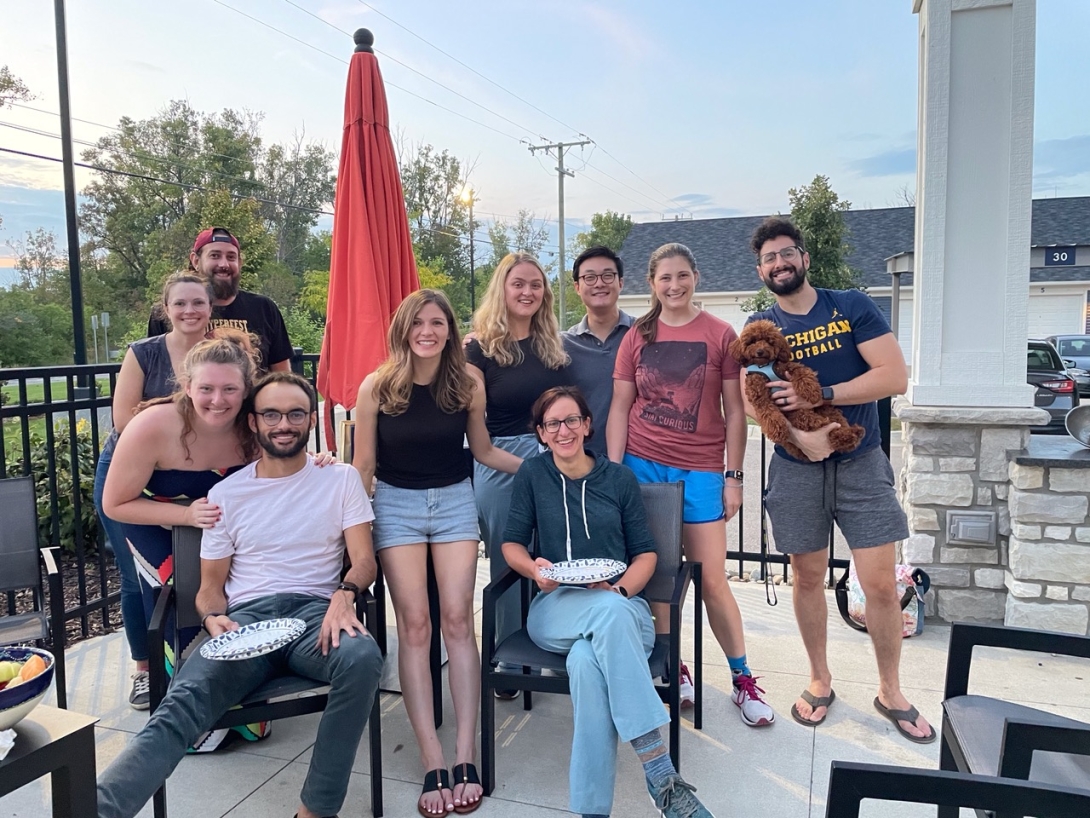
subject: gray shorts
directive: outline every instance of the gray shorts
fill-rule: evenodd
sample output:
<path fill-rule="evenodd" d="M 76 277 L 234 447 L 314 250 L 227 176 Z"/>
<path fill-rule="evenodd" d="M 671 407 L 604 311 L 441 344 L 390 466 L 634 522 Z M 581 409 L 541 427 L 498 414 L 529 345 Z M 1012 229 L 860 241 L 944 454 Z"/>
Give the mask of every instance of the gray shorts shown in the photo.
<path fill-rule="evenodd" d="M 771 459 L 766 504 L 777 551 L 786 554 L 802 554 L 816 552 L 829 547 L 831 527 L 835 520 L 851 549 L 875 547 L 907 538 L 909 534 L 906 517 L 895 492 L 893 469 L 881 447 L 876 446 L 860 455 L 815 463 L 799 463 L 775 454 Z"/>

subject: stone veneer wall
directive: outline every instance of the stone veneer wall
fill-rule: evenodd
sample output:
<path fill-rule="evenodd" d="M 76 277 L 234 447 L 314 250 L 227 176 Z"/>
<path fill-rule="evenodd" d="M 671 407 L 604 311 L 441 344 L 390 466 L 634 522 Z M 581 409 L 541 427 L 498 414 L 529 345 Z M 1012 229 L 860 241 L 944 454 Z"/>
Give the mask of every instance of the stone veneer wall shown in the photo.
<path fill-rule="evenodd" d="M 1008 471 L 1009 452 L 1021 450 L 1028 443 L 1029 433 L 1027 428 L 911 423 L 904 424 L 905 453 L 901 477 L 901 496 L 913 535 L 903 543 L 903 561 L 925 569 L 933 580 L 929 611 L 948 621 L 995 621 L 1004 619 L 1006 600 L 1005 575 L 1001 567 L 1006 561 L 1007 540 L 1010 534 Z M 951 508 L 997 511 L 997 543 L 989 548 L 946 544 L 946 512 Z"/>
<path fill-rule="evenodd" d="M 1019 457 L 1029 463 L 1011 462 L 1009 469 L 1011 488 L 1008 498 L 1011 530 L 1005 579 L 1008 595 L 1004 620 L 1007 625 L 1087 634 L 1090 623 L 1090 513 L 1090 468 L 1069 468 L 1059 461 L 1036 461 Z"/>
<path fill-rule="evenodd" d="M 1087 634 L 1090 611 L 1090 462 L 1071 463 L 1081 468 L 1067 468 L 1063 460 L 1035 459 L 1024 451 L 1031 441 L 1029 428 L 1047 419 L 1045 411 L 1033 409 L 981 409 L 916 407 L 901 398 L 894 407 L 902 421 L 905 449 L 899 487 L 912 534 L 902 545 L 904 561 L 927 570 L 933 582 L 927 611 L 947 621 L 1002 621 L 1008 625 Z M 947 513 L 952 509 L 996 511 L 996 544 L 982 548 L 947 542 Z"/>

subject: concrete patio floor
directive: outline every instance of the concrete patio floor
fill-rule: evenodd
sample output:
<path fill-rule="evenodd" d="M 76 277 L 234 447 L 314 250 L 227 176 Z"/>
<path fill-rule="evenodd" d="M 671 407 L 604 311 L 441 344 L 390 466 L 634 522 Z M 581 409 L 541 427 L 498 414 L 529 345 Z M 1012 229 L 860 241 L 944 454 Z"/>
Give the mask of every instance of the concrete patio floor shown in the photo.
<path fill-rule="evenodd" d="M 908 743 L 872 708 L 876 677 L 870 640 L 841 623 L 830 591 L 830 656 L 838 698 L 822 728 L 806 728 L 791 721 L 788 708 L 809 679 L 803 649 L 794 624 L 789 587 L 781 586 L 778 607 L 767 606 L 762 584 L 732 584 L 746 623 L 750 662 L 778 715 L 775 725 L 758 731 L 742 724 L 730 699 L 729 669 L 705 626 L 705 725 L 699 732 L 686 720 L 682 735 L 682 772 L 716 816 L 760 815 L 781 818 L 817 818 L 824 815 L 830 761 L 836 759 L 937 768 L 938 744 L 919 746 Z M 171 818 L 292 816 L 306 772 L 319 715 L 277 722 L 269 739 L 253 744 L 237 744 L 224 752 L 184 759 L 167 786 Z M 569 698 L 538 694 L 532 713 L 524 713 L 520 702 L 497 702 L 498 786 L 477 813 L 481 816 L 557 816 L 566 814 L 568 763 L 572 724 Z M 70 709 L 98 716 L 97 765 L 102 771 L 147 717 L 127 707 L 130 667 L 122 634 L 116 633 L 77 645 L 68 653 Z M 973 690 L 1017 700 L 1090 722 L 1090 662 L 986 649 L 974 665 Z M 399 695 L 381 694 L 385 814 L 391 818 L 415 816 L 422 774 L 414 740 Z M 904 642 L 903 683 L 909 698 L 937 725 L 939 718 L 948 628 L 931 622 L 922 636 Z M 620 748 L 614 815 L 654 816 L 634 754 Z M 0 799 L 0 818 L 45 818 L 51 814 L 48 785 L 42 780 Z M 367 741 L 362 742 L 343 816 L 370 816 Z M 933 816 L 933 808 L 870 803 L 863 814 L 874 816 Z M 453 749 L 454 720 L 448 692 L 440 736 L 449 753 Z M 478 580 L 487 580 L 487 562 L 481 561 Z M 151 816 L 150 804 L 140 815 Z"/>

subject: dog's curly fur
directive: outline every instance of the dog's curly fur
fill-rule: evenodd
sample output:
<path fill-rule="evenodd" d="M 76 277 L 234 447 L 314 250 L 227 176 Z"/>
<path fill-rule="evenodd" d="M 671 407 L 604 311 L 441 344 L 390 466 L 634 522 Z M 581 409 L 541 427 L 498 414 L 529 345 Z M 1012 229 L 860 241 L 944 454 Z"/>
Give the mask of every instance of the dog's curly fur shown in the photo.
<path fill-rule="evenodd" d="M 756 413 L 758 423 L 767 438 L 780 445 L 793 457 L 804 462 L 810 461 L 799 448 L 790 442 L 789 425 L 801 431 L 816 431 L 836 422 L 841 427 L 830 431 L 829 440 L 836 452 L 850 452 L 858 446 L 864 434 L 863 426 L 849 425 L 841 410 L 822 402 L 821 387 L 813 370 L 792 360 L 792 352 L 782 333 L 772 321 L 760 320 L 748 324 L 737 339 L 730 344 L 729 352 L 742 367 L 772 365 L 773 371 L 784 381 L 792 384 L 798 397 L 805 403 L 820 404 L 815 408 L 783 412 L 776 403 L 768 386 L 769 378 L 762 373 L 750 372 L 745 374 L 745 394 Z"/>

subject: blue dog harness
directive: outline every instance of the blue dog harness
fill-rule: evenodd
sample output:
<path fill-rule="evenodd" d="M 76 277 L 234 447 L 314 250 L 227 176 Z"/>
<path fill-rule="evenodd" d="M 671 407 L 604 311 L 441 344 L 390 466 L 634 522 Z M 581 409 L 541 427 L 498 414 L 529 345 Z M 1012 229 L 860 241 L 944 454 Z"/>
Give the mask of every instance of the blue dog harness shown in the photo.
<path fill-rule="evenodd" d="M 746 367 L 747 374 L 752 373 L 761 374 L 765 376 L 771 381 L 780 381 L 784 379 L 775 372 L 771 363 L 762 366 L 750 365 Z M 771 393 L 774 394 L 779 391 L 783 391 L 785 387 L 769 387 Z"/>

